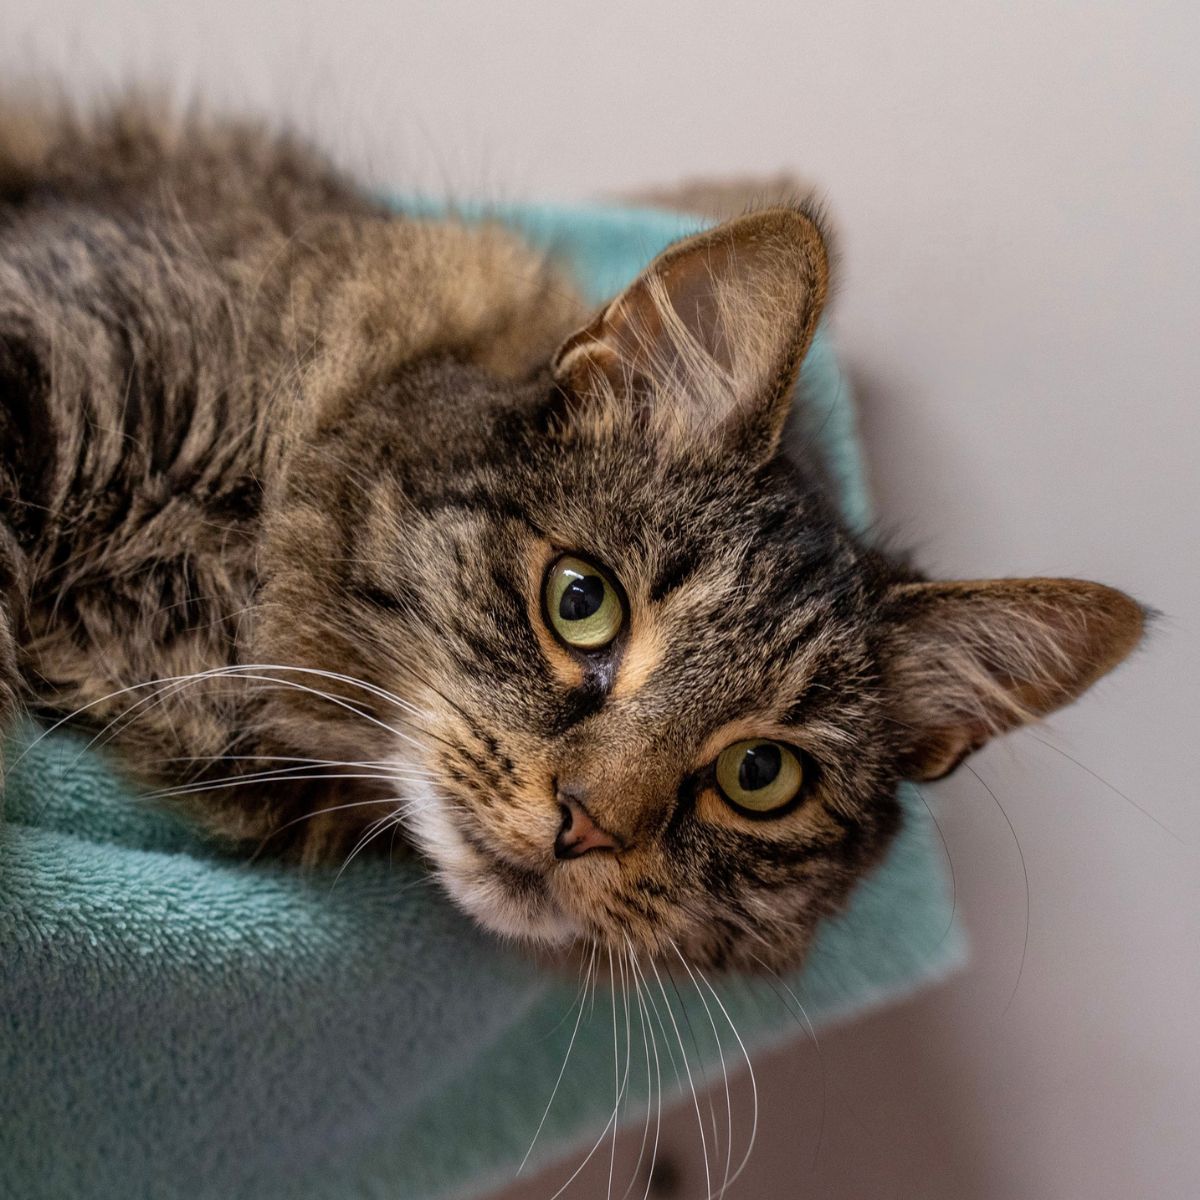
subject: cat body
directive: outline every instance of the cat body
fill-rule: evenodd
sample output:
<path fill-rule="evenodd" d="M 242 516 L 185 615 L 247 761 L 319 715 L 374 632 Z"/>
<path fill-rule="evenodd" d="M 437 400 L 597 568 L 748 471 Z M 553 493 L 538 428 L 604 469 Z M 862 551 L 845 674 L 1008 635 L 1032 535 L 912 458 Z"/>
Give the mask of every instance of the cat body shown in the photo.
<path fill-rule="evenodd" d="M 338 862 L 378 831 L 401 828 L 458 903 L 496 933 L 563 948 L 580 944 L 745 969 L 795 965 L 816 928 L 883 854 L 899 820 L 898 781 L 939 777 L 990 736 L 1066 703 L 1131 650 L 1141 633 L 1142 610 L 1115 590 L 1067 579 L 930 584 L 848 531 L 820 488 L 817 464 L 781 449 L 795 378 L 825 301 L 829 266 L 819 222 L 804 208 L 763 209 L 676 245 L 590 321 L 568 277 L 500 228 L 397 217 L 297 142 L 237 123 L 166 119 L 129 104 L 91 121 L 0 106 L 0 718 L 22 708 L 92 726 L 135 779 L 162 790 L 231 846 Z"/>
<path fill-rule="evenodd" d="M 350 390 L 378 388 L 386 376 L 416 362 L 449 358 L 519 378 L 548 356 L 582 312 L 569 284 L 513 238 L 493 228 L 401 221 L 338 177 L 327 165 L 294 144 L 250 128 L 172 121 L 143 106 L 128 106 L 89 127 L 44 115 L 0 118 L 0 205 L 5 557 L 10 642 L 3 660 L 8 688 L 43 712 L 75 712 L 98 727 L 136 708 L 124 734 L 125 764 L 149 782 L 196 774 L 197 762 L 252 748 L 253 708 L 234 683 L 172 691 L 153 705 L 123 688 L 243 662 L 270 661 L 254 651 L 266 519 L 296 441 L 305 442 Z M 455 414 L 442 410 L 409 422 L 396 446 L 424 462 L 423 434 L 453 436 Z M 322 468 L 351 478 L 369 464 L 361 460 Z M 245 836 L 270 827 L 249 814 Z"/>

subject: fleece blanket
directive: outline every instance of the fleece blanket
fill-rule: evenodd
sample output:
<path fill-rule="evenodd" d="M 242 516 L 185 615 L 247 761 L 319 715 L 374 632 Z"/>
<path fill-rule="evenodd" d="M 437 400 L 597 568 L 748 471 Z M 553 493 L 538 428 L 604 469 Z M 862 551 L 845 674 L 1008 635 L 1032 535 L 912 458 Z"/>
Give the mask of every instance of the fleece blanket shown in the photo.
<path fill-rule="evenodd" d="M 480 933 L 442 897 L 418 863 L 357 861 L 339 877 L 222 858 L 168 815 L 138 800 L 78 736 L 22 729 L 10 739 L 5 823 L 0 831 L 0 1196 L 34 1200 L 347 1200 L 472 1194 L 511 1178 L 541 1124 L 531 1166 L 574 1146 L 581 1157 L 610 1120 L 636 1120 L 656 1098 L 720 1077 L 717 1056 L 739 1059 L 743 1043 L 751 1052 L 910 992 L 947 972 L 962 955 L 939 844 L 919 799 L 906 794 L 907 821 L 885 864 L 863 884 L 846 914 L 827 923 L 805 971 L 787 984 L 717 980 L 715 995 L 677 970 L 675 981 L 646 979 L 643 999 L 575 1005 L 576 989 Z M 697 223 L 656 211 L 537 207 L 507 208 L 496 214 L 569 260 L 596 301 L 620 289 L 655 252 Z M 802 371 L 808 437 L 822 448 L 850 519 L 862 525 L 869 515 L 849 389 L 821 332 Z M 656 1021 L 661 1049 L 659 1063 L 643 1053 L 646 1023 Z"/>

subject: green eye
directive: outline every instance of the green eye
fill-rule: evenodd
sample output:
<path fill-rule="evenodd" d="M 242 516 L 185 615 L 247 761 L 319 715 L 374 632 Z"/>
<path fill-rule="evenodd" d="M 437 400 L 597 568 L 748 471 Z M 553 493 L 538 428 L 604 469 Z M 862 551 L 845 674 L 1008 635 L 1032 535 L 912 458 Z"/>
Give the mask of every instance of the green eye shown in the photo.
<path fill-rule="evenodd" d="M 545 602 L 548 619 L 555 633 L 568 645 L 585 650 L 596 650 L 607 646 L 620 630 L 624 617 L 621 601 L 613 584 L 601 569 L 585 560 L 571 556 L 564 556 L 556 561 L 548 573 L 545 585 Z"/>
<path fill-rule="evenodd" d="M 738 741 L 721 752 L 716 762 L 716 778 L 720 790 L 731 804 L 752 814 L 774 814 L 790 805 L 798 797 L 804 782 L 804 769 L 798 753 L 784 744 L 766 739 Z"/>

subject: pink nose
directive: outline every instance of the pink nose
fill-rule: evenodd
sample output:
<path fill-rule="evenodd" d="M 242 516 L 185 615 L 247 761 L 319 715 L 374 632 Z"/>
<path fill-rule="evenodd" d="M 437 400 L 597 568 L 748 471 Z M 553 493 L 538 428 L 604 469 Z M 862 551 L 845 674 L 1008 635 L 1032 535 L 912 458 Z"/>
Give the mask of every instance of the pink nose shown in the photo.
<path fill-rule="evenodd" d="M 616 850 L 620 848 L 618 840 L 595 823 L 581 802 L 573 796 L 559 791 L 559 802 L 563 820 L 554 844 L 554 854 L 559 860 L 578 858 L 590 851 L 599 849 Z"/>

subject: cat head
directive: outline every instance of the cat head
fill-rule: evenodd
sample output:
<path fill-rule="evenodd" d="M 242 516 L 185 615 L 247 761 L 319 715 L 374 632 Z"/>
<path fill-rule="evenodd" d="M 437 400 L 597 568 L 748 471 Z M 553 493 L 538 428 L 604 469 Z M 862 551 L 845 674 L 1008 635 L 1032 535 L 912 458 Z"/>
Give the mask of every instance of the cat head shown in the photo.
<path fill-rule="evenodd" d="M 870 548 L 845 527 L 806 467 L 780 449 L 796 377 L 827 295 L 828 257 L 818 225 L 806 212 L 772 208 L 675 244 L 561 348 L 532 382 L 509 385 L 447 362 L 408 371 L 326 428 L 300 470 L 278 538 L 272 591 L 280 655 L 371 682 L 381 696 L 346 695 L 371 711 L 374 724 L 323 711 L 319 750 L 390 763 L 409 831 L 457 903 L 498 934 L 558 947 L 587 942 L 715 967 L 788 968 L 801 960 L 821 916 L 836 911 L 885 850 L 899 823 L 898 782 L 939 778 L 990 737 L 1068 703 L 1125 656 L 1141 636 L 1142 610 L 1125 595 L 1097 584 L 1055 579 L 929 583 Z"/>

